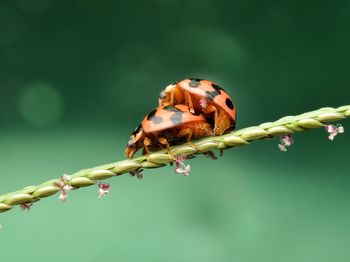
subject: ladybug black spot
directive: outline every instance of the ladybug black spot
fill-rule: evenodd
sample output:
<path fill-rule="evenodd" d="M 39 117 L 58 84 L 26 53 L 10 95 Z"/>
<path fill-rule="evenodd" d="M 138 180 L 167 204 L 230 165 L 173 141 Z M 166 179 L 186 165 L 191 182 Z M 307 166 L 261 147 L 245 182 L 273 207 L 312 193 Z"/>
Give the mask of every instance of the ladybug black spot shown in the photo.
<path fill-rule="evenodd" d="M 165 106 L 164 109 L 165 110 L 175 112 L 182 111 L 173 106 L 167 105 L 169 106 Z"/>
<path fill-rule="evenodd" d="M 141 124 L 137 127 L 136 127 L 132 134 L 133 135 L 137 134 L 141 129 Z"/>
<path fill-rule="evenodd" d="M 189 80 L 196 81 L 197 82 L 199 82 L 204 79 L 198 78 L 189 78 Z"/>
<path fill-rule="evenodd" d="M 219 93 L 221 94 L 221 91 L 227 92 L 225 90 L 218 85 L 213 83 L 212 82 L 212 87 Z"/>
<path fill-rule="evenodd" d="M 225 102 L 228 108 L 230 108 L 232 111 L 234 108 L 234 106 L 232 100 L 228 98 L 226 98 Z"/>
<path fill-rule="evenodd" d="M 156 109 L 152 111 L 148 114 L 147 119 L 147 120 L 151 120 L 149 119 L 151 118 L 155 115 L 156 111 Z"/>
<path fill-rule="evenodd" d="M 163 118 L 161 117 L 155 116 L 155 114 L 157 110 L 156 109 L 154 110 L 148 114 L 147 119 L 147 120 L 151 121 L 155 124 L 158 124 L 162 122 L 163 120 Z"/>
<path fill-rule="evenodd" d="M 215 97 L 219 95 L 219 92 L 215 91 L 209 92 L 211 91 L 206 91 L 206 95 L 208 99 L 212 101 L 212 99 L 213 101 Z"/>
<path fill-rule="evenodd" d="M 149 119 L 149 120 L 153 122 L 155 124 L 161 124 L 159 123 L 163 122 L 163 118 L 161 117 L 154 116 Z"/>
<path fill-rule="evenodd" d="M 183 112 L 179 110 L 178 111 L 174 113 L 174 115 L 170 117 L 170 119 L 175 126 L 178 125 L 182 123 L 182 118 Z"/>
<path fill-rule="evenodd" d="M 200 84 L 200 81 L 203 79 L 194 78 L 190 78 L 191 82 L 190 81 L 189 86 L 193 88 L 197 88 Z"/>

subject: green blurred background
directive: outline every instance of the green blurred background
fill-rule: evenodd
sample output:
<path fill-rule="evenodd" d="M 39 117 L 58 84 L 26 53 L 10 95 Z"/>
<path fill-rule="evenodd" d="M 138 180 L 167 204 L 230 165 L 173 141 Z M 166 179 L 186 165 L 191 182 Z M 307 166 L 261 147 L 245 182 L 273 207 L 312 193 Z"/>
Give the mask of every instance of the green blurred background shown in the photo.
<path fill-rule="evenodd" d="M 219 83 L 232 95 L 238 110 L 238 128 L 273 120 L 286 115 L 297 114 L 327 106 L 338 106 L 350 103 L 350 1 L 317 1 L 193 0 L 107 1 L 1 0 L 0 8 L 0 192 L 4 193 L 82 169 L 122 159 L 124 146 L 129 135 L 145 114 L 155 107 L 160 90 L 170 83 L 189 77 L 207 78 Z M 348 166 L 350 141 L 348 120 L 344 120 L 345 134 L 337 136 L 332 143 L 322 128 L 295 135 L 295 144 L 284 154 L 277 149 L 278 140 L 262 141 L 237 149 L 229 150 L 216 162 L 200 156 L 191 162 L 191 177 L 176 175 L 171 167 L 145 171 L 143 181 L 125 175 L 111 180 L 111 193 L 102 200 L 97 198 L 97 186 L 71 192 L 65 204 L 60 202 L 57 195 L 35 204 L 29 212 L 16 209 L 0 215 L 0 261 L 191 261 L 308 261 L 350 261 L 350 174 Z"/>

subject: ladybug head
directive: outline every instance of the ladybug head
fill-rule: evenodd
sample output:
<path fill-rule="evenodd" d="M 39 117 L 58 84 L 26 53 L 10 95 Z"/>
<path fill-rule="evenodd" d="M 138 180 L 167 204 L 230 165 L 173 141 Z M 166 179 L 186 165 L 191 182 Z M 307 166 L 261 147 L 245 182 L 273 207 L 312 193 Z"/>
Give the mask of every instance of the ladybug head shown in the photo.
<path fill-rule="evenodd" d="M 161 100 L 166 98 L 166 94 L 164 90 L 162 90 L 159 95 L 159 99 Z"/>
<path fill-rule="evenodd" d="M 128 141 L 125 149 L 125 153 L 128 158 L 131 158 L 136 151 L 142 147 L 143 131 L 142 127 L 140 124 L 134 131 L 131 135 Z"/>
<path fill-rule="evenodd" d="M 165 89 L 160 92 L 159 97 L 159 105 L 165 105 L 169 103 L 171 99 L 171 94 L 173 90 L 176 85 L 170 85 L 165 88 Z"/>
<path fill-rule="evenodd" d="M 127 143 L 127 146 L 131 147 L 136 145 L 135 144 L 141 140 L 143 136 L 143 130 L 141 124 L 139 126 L 135 128 L 135 129 L 131 135 Z"/>

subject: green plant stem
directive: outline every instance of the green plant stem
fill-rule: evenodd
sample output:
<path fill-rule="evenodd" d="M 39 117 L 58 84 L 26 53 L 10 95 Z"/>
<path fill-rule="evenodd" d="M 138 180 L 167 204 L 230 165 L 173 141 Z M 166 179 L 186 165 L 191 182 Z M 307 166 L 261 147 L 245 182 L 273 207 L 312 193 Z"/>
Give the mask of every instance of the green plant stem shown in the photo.
<path fill-rule="evenodd" d="M 171 150 L 174 156 L 182 155 L 199 154 L 215 149 L 222 150 L 248 144 L 252 141 L 279 135 L 288 134 L 301 131 L 308 129 L 323 127 L 324 125 L 333 121 L 337 121 L 350 116 L 350 105 L 334 108 L 324 108 L 295 116 L 290 116 L 284 117 L 274 122 L 264 123 L 260 125 L 242 129 L 221 136 L 211 137 L 199 140 L 193 142 L 194 147 L 187 144 L 172 147 Z M 118 176 L 140 168 L 144 169 L 161 167 L 173 161 L 164 149 L 163 150 L 150 154 L 148 158 L 144 156 L 120 161 L 87 169 L 81 170 L 71 175 L 71 179 L 63 183 L 71 186 L 75 189 L 88 186 L 93 185 L 100 181 L 114 176 Z M 57 178 L 36 186 L 29 186 L 17 191 L 6 194 L 0 195 L 0 212 L 8 211 L 16 205 L 35 202 L 41 199 L 55 194 L 62 189 L 62 180 Z"/>

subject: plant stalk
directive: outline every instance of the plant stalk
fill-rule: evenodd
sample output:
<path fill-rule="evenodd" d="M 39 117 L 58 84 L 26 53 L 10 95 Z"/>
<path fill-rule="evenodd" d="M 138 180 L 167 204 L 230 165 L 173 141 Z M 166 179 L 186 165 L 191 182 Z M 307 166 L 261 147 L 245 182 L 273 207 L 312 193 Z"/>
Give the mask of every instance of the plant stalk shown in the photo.
<path fill-rule="evenodd" d="M 286 116 L 274 122 L 270 122 L 242 129 L 223 135 L 201 139 L 193 142 L 194 147 L 187 144 L 172 147 L 171 151 L 174 156 L 183 155 L 201 154 L 214 149 L 224 150 L 230 148 L 246 145 L 255 140 L 298 132 L 310 129 L 322 127 L 327 124 L 334 121 L 338 121 L 350 116 L 350 105 L 334 108 L 327 107 L 295 116 Z M 165 150 L 160 150 L 149 155 L 147 159 L 145 156 L 129 159 L 78 171 L 70 176 L 70 180 L 63 183 L 71 186 L 75 189 L 93 185 L 104 179 L 106 179 L 140 169 L 158 168 L 174 161 Z M 17 205 L 36 202 L 42 199 L 55 194 L 62 189 L 62 178 L 57 178 L 48 181 L 36 186 L 29 186 L 19 190 L 6 194 L 0 195 L 0 212 L 5 212 Z"/>

